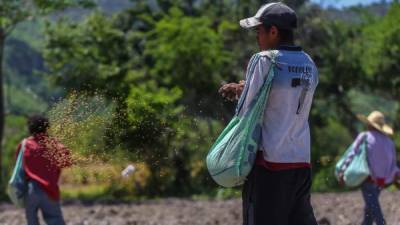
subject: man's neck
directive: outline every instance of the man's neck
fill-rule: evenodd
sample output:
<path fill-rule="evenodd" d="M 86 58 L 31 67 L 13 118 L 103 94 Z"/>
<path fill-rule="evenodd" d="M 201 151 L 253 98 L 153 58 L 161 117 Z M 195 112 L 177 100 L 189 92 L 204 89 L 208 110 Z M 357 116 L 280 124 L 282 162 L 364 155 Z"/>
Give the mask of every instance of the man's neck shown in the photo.
<path fill-rule="evenodd" d="M 295 45 L 294 42 L 280 42 L 277 47 L 282 46 L 294 46 Z"/>
<path fill-rule="evenodd" d="M 277 49 L 281 46 L 295 46 L 294 42 L 281 42 L 275 46 L 267 48 L 268 49 L 260 49 L 264 51 L 267 50 L 272 50 Z"/>

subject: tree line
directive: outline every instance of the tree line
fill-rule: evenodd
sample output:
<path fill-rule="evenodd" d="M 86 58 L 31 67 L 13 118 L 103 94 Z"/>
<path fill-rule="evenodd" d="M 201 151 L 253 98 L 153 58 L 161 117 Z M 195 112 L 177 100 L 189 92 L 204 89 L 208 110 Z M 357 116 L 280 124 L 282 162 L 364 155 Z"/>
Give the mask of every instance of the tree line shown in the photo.
<path fill-rule="evenodd" d="M 105 136 L 109 152 L 122 151 L 132 160 L 143 161 L 148 165 L 151 175 L 143 194 L 158 195 L 205 193 L 215 189 L 215 185 L 209 177 L 205 168 L 204 159 L 209 148 L 223 127 L 233 114 L 234 103 L 225 102 L 216 92 L 222 83 L 242 80 L 248 58 L 257 51 L 255 35 L 239 28 L 238 20 L 253 14 L 264 1 L 256 0 L 230 1 L 182 1 L 178 0 L 156 1 L 134 0 L 132 7 L 112 15 L 96 10 L 82 20 L 63 18 L 47 23 L 45 31 L 45 42 L 43 54 L 46 65 L 45 76 L 49 77 L 55 87 L 61 87 L 68 91 L 95 95 L 100 93 L 117 104 L 111 131 Z M 287 4 L 296 9 L 299 15 L 299 27 L 296 33 L 296 43 L 302 46 L 316 62 L 319 70 L 320 80 L 311 114 L 312 156 L 315 180 L 314 190 L 319 191 L 335 190 L 337 186 L 333 177 L 333 164 L 361 128 L 356 119 L 356 112 L 367 114 L 370 106 L 377 107 L 388 114 L 396 129 L 400 124 L 400 110 L 396 103 L 399 99 L 400 71 L 398 64 L 400 57 L 400 5 L 397 0 L 390 3 L 384 16 L 378 16 L 361 7 L 346 10 L 352 17 L 343 19 L 329 9 L 325 9 L 306 0 L 301 1 L 287 0 Z M 43 13 L 51 12 L 67 7 L 55 5 L 51 10 L 47 8 Z M 77 1 L 85 6 L 91 6 L 87 2 Z M 48 5 L 39 1 L 37 7 Z M 396 144 L 400 141 L 396 134 Z"/>

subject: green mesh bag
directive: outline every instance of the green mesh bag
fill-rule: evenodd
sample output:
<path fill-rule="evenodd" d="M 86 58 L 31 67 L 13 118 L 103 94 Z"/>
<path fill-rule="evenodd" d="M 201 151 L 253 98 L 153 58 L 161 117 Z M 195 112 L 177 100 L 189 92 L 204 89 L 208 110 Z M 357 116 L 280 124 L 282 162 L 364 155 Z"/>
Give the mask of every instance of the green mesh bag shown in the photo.
<path fill-rule="evenodd" d="M 370 174 L 369 166 L 367 159 L 367 145 L 368 145 L 366 136 L 364 136 L 361 144 L 360 144 L 358 149 L 356 149 L 353 143 L 346 151 L 342 157 L 337 163 L 335 169 L 335 177 L 339 180 L 342 173 L 344 184 L 349 187 L 356 187 L 360 185 L 367 179 Z"/>
<path fill-rule="evenodd" d="M 235 115 L 230 122 L 217 139 L 208 153 L 206 161 L 208 170 L 213 179 L 220 185 L 226 187 L 233 187 L 243 184 L 246 178 L 252 169 L 256 156 L 261 138 L 261 131 L 264 118 L 263 117 L 269 94 L 274 76 L 275 60 L 276 51 L 269 51 L 267 54 L 271 61 L 271 65 L 265 77 L 264 83 L 250 104 L 248 109 L 244 114 L 240 114 L 242 108 L 249 88 L 251 77 L 258 61 L 261 55 L 257 54 L 250 60 L 246 76 L 246 83 L 242 94 L 237 106 Z"/>
<path fill-rule="evenodd" d="M 27 191 L 27 180 L 25 174 L 25 172 L 23 166 L 23 157 L 25 150 L 26 140 L 24 139 L 21 146 L 13 172 L 12 176 L 9 181 L 7 189 L 7 193 L 11 201 L 15 206 L 20 207 L 24 207 L 24 203 L 25 195 Z"/>

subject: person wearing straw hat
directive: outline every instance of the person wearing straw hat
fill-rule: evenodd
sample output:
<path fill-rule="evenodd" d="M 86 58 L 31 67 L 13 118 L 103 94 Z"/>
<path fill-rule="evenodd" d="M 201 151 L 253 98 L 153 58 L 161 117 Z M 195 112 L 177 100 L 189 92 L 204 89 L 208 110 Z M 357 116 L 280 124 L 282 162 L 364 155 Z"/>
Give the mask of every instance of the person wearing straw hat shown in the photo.
<path fill-rule="evenodd" d="M 361 186 L 363 198 L 365 202 L 364 217 L 362 225 L 372 225 L 375 220 L 377 225 L 382 225 L 386 224 L 379 202 L 379 196 L 381 191 L 385 186 L 394 182 L 400 172 L 397 165 L 395 145 L 390 136 L 392 136 L 394 132 L 390 125 L 387 124 L 384 114 L 378 111 L 373 111 L 368 116 L 362 115 L 357 115 L 358 119 L 364 123 L 367 127 L 367 131 L 359 133 L 353 144 L 358 147 L 364 139 L 365 137 L 367 141 L 367 160 L 370 171 L 370 175 L 367 179 Z"/>
<path fill-rule="evenodd" d="M 389 136 L 392 136 L 394 132 L 390 125 L 387 124 L 384 117 L 383 113 L 382 113 L 378 111 L 373 111 L 366 117 L 367 116 L 360 114 L 356 116 L 360 119 L 358 120 L 360 120 L 369 126 L 372 126 L 372 128 L 381 132 Z"/>

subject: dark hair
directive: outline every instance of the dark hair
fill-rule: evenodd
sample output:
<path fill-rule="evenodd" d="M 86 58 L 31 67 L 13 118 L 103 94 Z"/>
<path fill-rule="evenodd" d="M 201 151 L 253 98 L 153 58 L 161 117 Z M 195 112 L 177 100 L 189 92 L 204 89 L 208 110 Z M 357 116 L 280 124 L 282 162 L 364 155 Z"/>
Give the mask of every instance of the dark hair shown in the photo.
<path fill-rule="evenodd" d="M 290 44 L 294 43 L 294 33 L 293 29 L 284 29 L 280 28 L 277 26 L 273 24 L 263 24 L 263 25 L 268 32 L 270 30 L 272 26 L 276 26 L 276 27 L 278 31 L 279 39 L 281 44 Z"/>
<path fill-rule="evenodd" d="M 28 128 L 28 129 L 31 135 L 34 135 L 42 133 L 46 133 L 50 125 L 49 122 L 48 118 L 45 117 L 40 115 L 33 115 L 28 118 L 28 124 L 27 122 Z"/>

